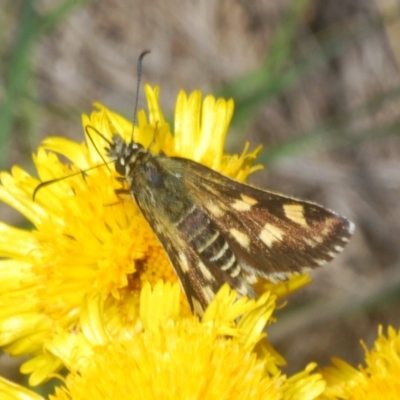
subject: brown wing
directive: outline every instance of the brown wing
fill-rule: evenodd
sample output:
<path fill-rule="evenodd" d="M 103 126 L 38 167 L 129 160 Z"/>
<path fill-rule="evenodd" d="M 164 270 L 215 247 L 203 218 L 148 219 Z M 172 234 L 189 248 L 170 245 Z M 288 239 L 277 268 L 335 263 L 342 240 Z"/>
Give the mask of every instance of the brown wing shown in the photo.
<path fill-rule="evenodd" d="M 173 158 L 185 165 L 182 175 L 182 181 L 199 206 L 215 223 L 227 239 L 231 248 L 240 261 L 242 267 L 248 272 L 274 280 L 283 279 L 289 274 L 299 272 L 325 264 L 343 250 L 354 230 L 354 224 L 343 217 L 314 203 L 303 201 L 262 190 L 237 182 L 195 162 L 185 159 Z"/>

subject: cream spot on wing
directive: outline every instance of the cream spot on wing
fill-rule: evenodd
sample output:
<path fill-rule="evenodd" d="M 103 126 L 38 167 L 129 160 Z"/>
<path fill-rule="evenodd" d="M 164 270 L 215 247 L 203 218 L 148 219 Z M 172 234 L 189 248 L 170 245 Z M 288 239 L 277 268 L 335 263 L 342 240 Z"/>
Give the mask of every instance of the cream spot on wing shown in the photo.
<path fill-rule="evenodd" d="M 304 237 L 303 240 L 305 243 L 311 247 L 314 247 L 318 245 L 318 243 L 314 240 L 311 238 Z"/>
<path fill-rule="evenodd" d="M 289 276 L 299 274 L 296 272 L 274 272 L 269 275 L 268 276 L 268 280 L 269 280 L 273 283 L 279 283 L 279 282 L 287 280 Z"/>
<path fill-rule="evenodd" d="M 251 208 L 251 204 L 249 204 L 246 202 L 242 200 L 237 199 L 232 205 L 232 207 L 236 210 L 241 212 L 245 211 L 249 211 Z"/>
<path fill-rule="evenodd" d="M 274 272 L 269 275 L 267 279 L 273 283 L 278 283 L 282 281 L 285 281 L 291 277 L 291 276 L 296 275 L 304 274 L 309 272 L 313 269 L 309 267 L 303 267 L 299 270 L 301 271 L 283 272 Z M 318 265 L 320 262 L 325 263 L 327 262 L 321 260 L 317 260 Z"/>
<path fill-rule="evenodd" d="M 195 314 L 202 316 L 204 312 L 203 313 L 203 308 L 201 304 L 197 299 L 196 297 L 192 296 L 191 297 L 192 303 Z"/>
<path fill-rule="evenodd" d="M 210 202 L 208 202 L 205 206 L 207 210 L 211 212 L 214 217 L 219 218 L 223 216 L 225 212 L 223 208 L 222 208 L 217 204 Z"/>
<path fill-rule="evenodd" d="M 249 236 L 246 234 L 234 228 L 232 228 L 231 227 L 230 232 L 234 238 L 243 248 L 247 249 L 249 248 L 250 240 Z"/>
<path fill-rule="evenodd" d="M 208 304 L 209 303 L 213 300 L 215 294 L 214 293 L 212 289 L 209 285 L 203 285 L 202 284 L 201 289 Z"/>
<path fill-rule="evenodd" d="M 251 197 L 244 194 L 241 194 L 241 197 L 243 201 L 251 206 L 255 205 L 256 203 L 257 205 L 257 200 Z"/>
<path fill-rule="evenodd" d="M 199 261 L 198 266 L 202 274 L 208 282 L 214 282 L 215 280 L 214 276 L 213 276 L 209 270 L 204 264 L 205 263 L 200 262 Z"/>
<path fill-rule="evenodd" d="M 313 236 L 313 240 L 317 242 L 318 243 L 322 244 L 324 242 L 324 238 L 318 235 L 317 236 Z"/>
<path fill-rule="evenodd" d="M 269 247 L 270 247 L 274 244 L 273 243 L 281 241 L 284 235 L 283 231 L 277 227 L 271 224 L 267 223 L 268 224 L 265 224 L 260 233 L 259 238 Z"/>
<path fill-rule="evenodd" d="M 244 296 L 247 296 L 249 292 L 247 286 L 242 282 L 236 289 L 238 293 L 239 293 Z"/>
<path fill-rule="evenodd" d="M 181 253 L 180 255 L 179 253 L 180 265 L 180 266 L 182 270 L 184 273 L 188 273 L 189 269 L 189 264 L 187 259 L 185 255 Z"/>
<path fill-rule="evenodd" d="M 239 199 L 235 200 L 235 201 L 232 205 L 233 208 L 238 211 L 249 211 L 253 205 L 257 204 L 257 200 L 251 197 L 244 194 L 241 194 L 241 200 Z"/>
<path fill-rule="evenodd" d="M 335 247 L 334 245 L 334 249 L 338 252 L 340 252 L 344 250 L 345 249 L 341 246 L 336 245 Z"/>
<path fill-rule="evenodd" d="M 331 232 L 333 228 L 337 223 L 337 219 L 335 218 L 327 218 L 324 222 L 324 229 L 320 232 L 322 237 L 324 237 L 328 236 Z"/>
<path fill-rule="evenodd" d="M 304 227 L 308 227 L 307 221 L 306 220 L 304 216 L 304 208 L 302 205 L 298 204 L 286 204 L 283 206 L 284 212 L 286 217 L 292 221 Z"/>
<path fill-rule="evenodd" d="M 256 275 L 252 274 L 244 274 L 244 278 L 248 283 L 252 285 L 258 282 L 258 277 Z"/>

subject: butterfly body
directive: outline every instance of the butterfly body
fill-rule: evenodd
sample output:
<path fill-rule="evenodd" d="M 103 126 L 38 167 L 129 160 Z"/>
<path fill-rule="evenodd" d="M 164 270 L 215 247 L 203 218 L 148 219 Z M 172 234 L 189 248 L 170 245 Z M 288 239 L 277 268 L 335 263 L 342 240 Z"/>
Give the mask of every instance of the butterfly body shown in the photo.
<path fill-rule="evenodd" d="M 261 277 L 274 281 L 285 279 L 292 273 L 303 273 L 329 261 L 345 246 L 354 230 L 354 225 L 346 219 L 318 205 L 252 187 L 233 180 L 194 161 L 178 157 L 168 157 L 164 154 L 154 155 L 138 143 L 125 141 L 119 134 L 115 134 L 106 150 L 109 158 L 115 162 L 115 168 L 121 179 L 127 182 L 129 191 L 168 255 L 181 283 L 192 309 L 200 316 L 221 286 L 226 282 L 241 295 L 257 297 L 252 285 Z"/>

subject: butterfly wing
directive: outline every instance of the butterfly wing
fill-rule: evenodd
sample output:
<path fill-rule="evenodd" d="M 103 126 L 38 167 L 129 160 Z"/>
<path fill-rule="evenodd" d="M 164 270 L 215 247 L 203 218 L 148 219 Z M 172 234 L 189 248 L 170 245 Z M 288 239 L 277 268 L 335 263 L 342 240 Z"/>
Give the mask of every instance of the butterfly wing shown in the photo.
<path fill-rule="evenodd" d="M 292 273 L 303 272 L 324 264 L 341 252 L 354 231 L 354 224 L 343 217 L 316 204 L 281 195 L 277 193 L 262 190 L 238 182 L 224 176 L 202 165 L 186 159 L 179 159 L 185 166 L 182 181 L 199 206 L 216 224 L 228 241 L 231 248 L 238 258 L 243 269 L 250 273 L 267 278 L 273 281 L 285 278 Z"/>

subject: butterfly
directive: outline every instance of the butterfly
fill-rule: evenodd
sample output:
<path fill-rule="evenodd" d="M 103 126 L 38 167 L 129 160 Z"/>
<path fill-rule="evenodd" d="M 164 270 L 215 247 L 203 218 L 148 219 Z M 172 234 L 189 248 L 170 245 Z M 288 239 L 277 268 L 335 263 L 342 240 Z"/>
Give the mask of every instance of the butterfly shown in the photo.
<path fill-rule="evenodd" d="M 181 157 L 169 157 L 162 153 L 156 155 L 133 140 L 127 141 L 116 132 L 110 141 L 101 135 L 109 143 L 105 148 L 107 157 L 115 163 L 115 168 L 120 180 L 126 182 L 126 186 L 116 190 L 117 194 L 130 193 L 166 252 L 179 279 L 193 312 L 201 316 L 216 293 L 224 283 L 228 283 L 239 295 L 253 298 L 257 296 L 253 286 L 261 276 L 273 282 L 286 279 L 292 274 L 304 273 L 329 261 L 342 251 L 355 229 L 354 224 L 345 218 L 319 205 L 240 183 L 197 162 Z"/>

